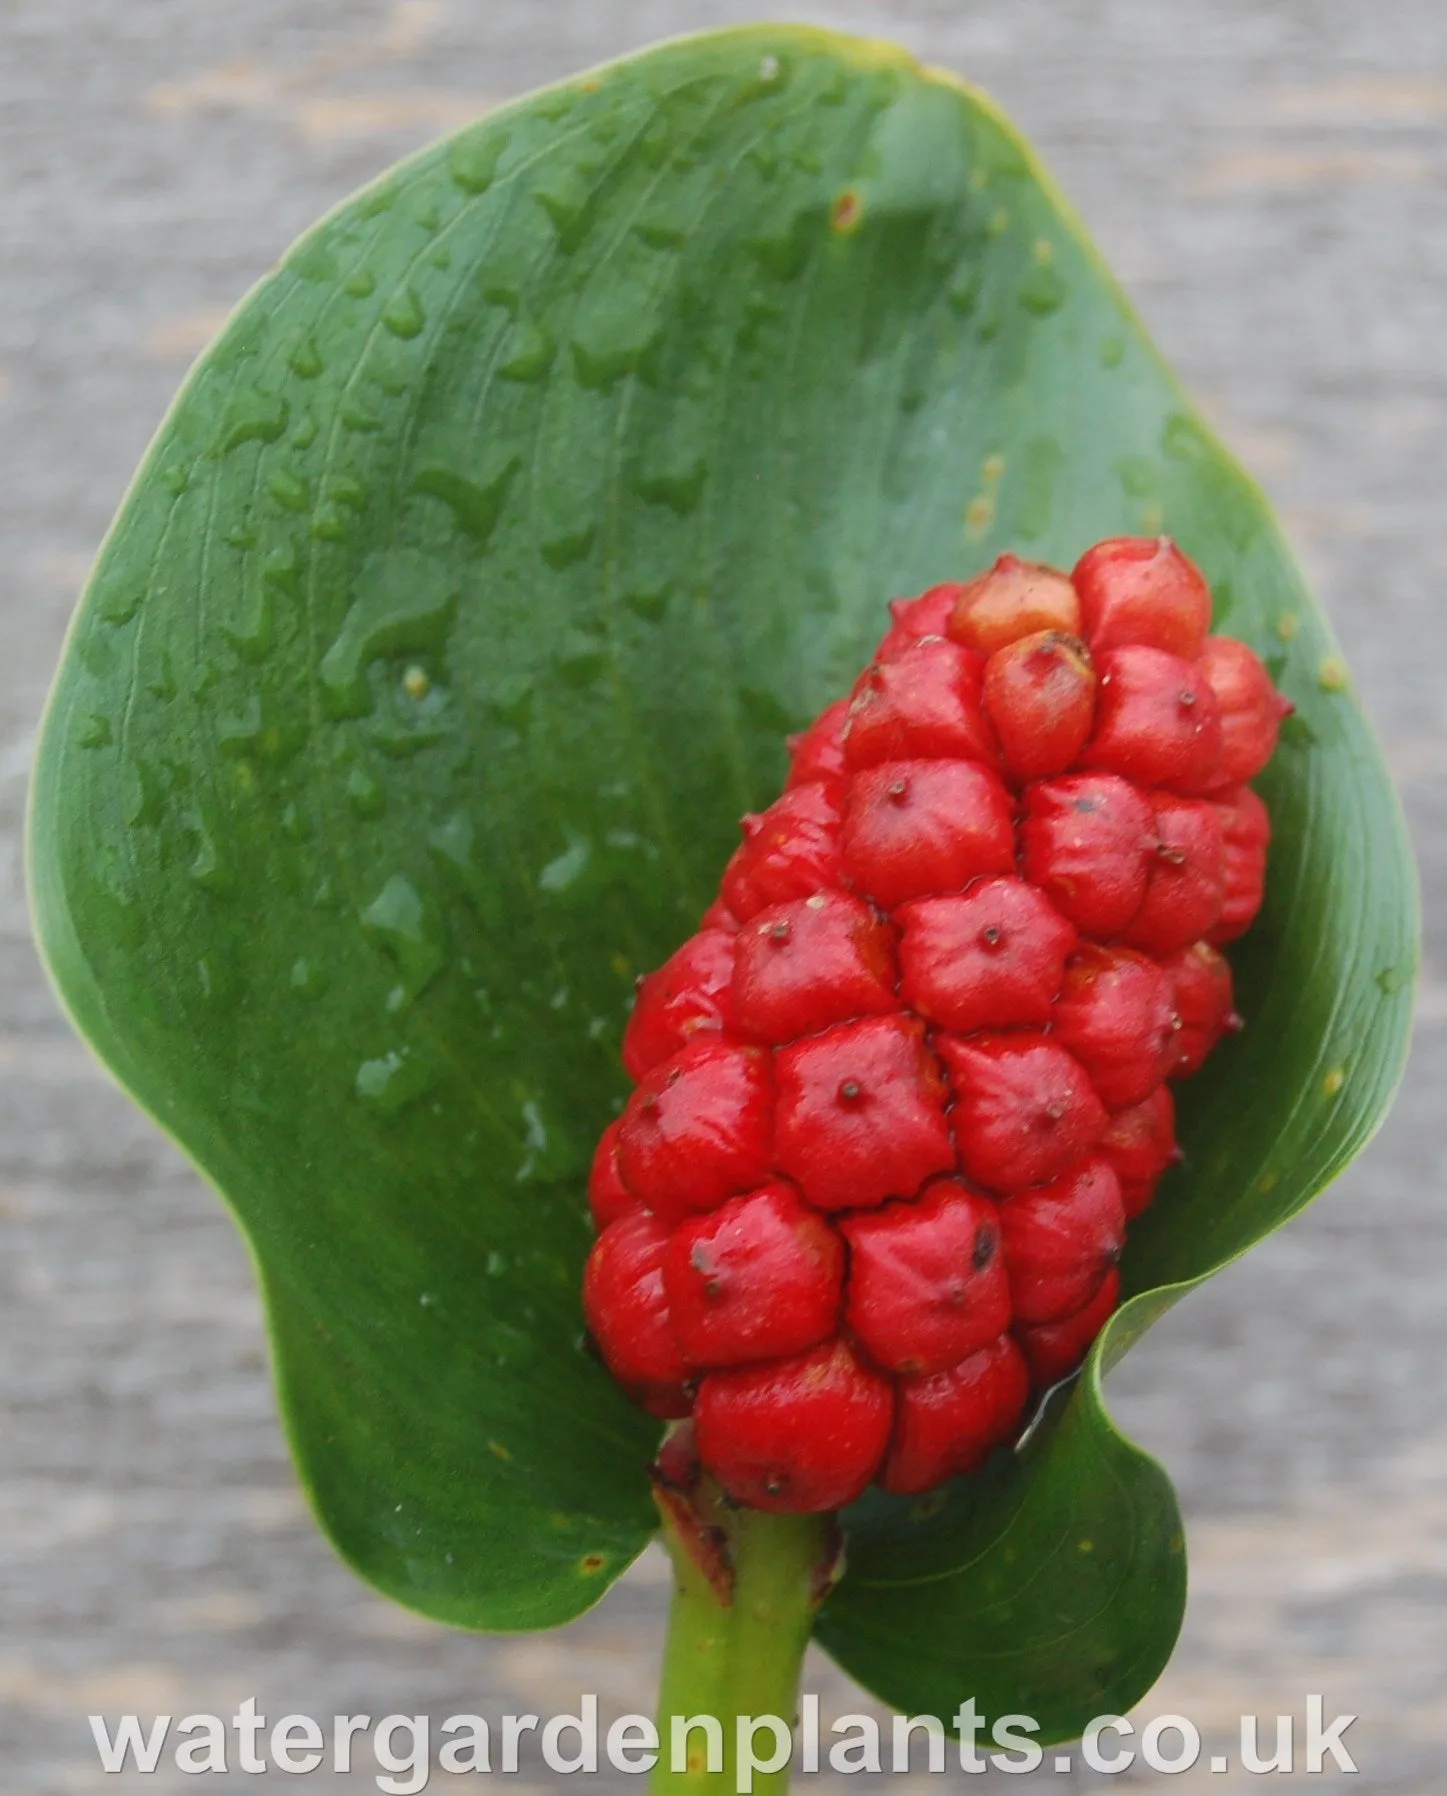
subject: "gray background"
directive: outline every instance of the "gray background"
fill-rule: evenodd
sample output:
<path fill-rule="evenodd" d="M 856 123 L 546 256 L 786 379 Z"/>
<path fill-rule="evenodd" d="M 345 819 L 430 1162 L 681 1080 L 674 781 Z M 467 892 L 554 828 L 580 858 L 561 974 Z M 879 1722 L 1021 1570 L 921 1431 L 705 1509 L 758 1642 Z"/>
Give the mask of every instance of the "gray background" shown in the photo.
<path fill-rule="evenodd" d="M 88 1710 L 224 1711 L 254 1693 L 269 1712 L 554 1710 L 591 1688 L 612 1708 L 649 1707 L 666 1587 L 650 1558 L 590 1618 L 559 1635 L 480 1641 L 418 1623 L 351 1581 L 304 1515 L 278 1433 L 248 1260 L 214 1198 L 91 1065 L 57 1013 L 28 943 L 19 835 L 34 728 L 73 599 L 125 482 L 177 380 L 235 299 L 315 214 L 406 150 L 507 96 L 662 35 L 776 9 L 672 0 L 247 0 L 13 0 L 0 4 L 0 1346 L 0 1789 L 23 1796 L 197 1788 L 189 1777 L 102 1778 L 84 1724 Z M 1301 1710 L 1308 1690 L 1362 1716 L 1349 1738 L 1373 1791 L 1438 1791 L 1447 1732 L 1447 1349 L 1438 1082 L 1447 1071 L 1447 986 L 1441 982 L 1447 728 L 1439 587 L 1447 573 L 1441 472 L 1447 452 L 1447 29 L 1429 0 L 982 0 L 964 9 L 940 0 L 800 3 L 793 16 L 889 35 L 988 86 L 1037 141 L 1188 384 L 1274 498 L 1337 624 L 1400 781 L 1421 854 L 1428 921 L 1427 967 L 1413 1067 L 1393 1118 L 1373 1148 L 1314 1210 L 1160 1325 L 1113 1381 L 1118 1412 L 1177 1477 L 1189 1517 L 1193 1594 L 1180 1652 L 1141 1713 L 1185 1712 L 1225 1751 L 1241 1711 Z M 1131 1774 L 1119 1788 L 1259 1788 L 1205 1767 L 1178 1779 Z M 849 1687 L 820 1660 L 810 1682 L 848 1709 Z M 294 1789 L 291 1778 L 232 1776 L 226 1787 Z"/>

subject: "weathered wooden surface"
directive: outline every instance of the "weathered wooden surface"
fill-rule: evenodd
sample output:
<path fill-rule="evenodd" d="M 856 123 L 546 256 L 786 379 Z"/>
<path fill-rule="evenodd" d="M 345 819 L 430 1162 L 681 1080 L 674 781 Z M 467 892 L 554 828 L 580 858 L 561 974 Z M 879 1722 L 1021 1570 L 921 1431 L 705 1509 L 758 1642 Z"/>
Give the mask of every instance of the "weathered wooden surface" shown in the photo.
<path fill-rule="evenodd" d="M 674 0 L 250 0 L 11 0 L 0 12 L 0 1199 L 4 1418 L 0 1418 L 0 1787 L 21 1796 L 196 1788 L 181 1776 L 102 1778 L 83 1721 L 88 1710 L 224 1711 L 254 1693 L 270 1713 L 555 1710 L 589 1688 L 619 1708 L 648 1706 L 665 1587 L 650 1560 L 590 1619 L 561 1635 L 482 1642 L 418 1624 L 352 1583 L 303 1515 L 278 1433 L 248 1263 L 216 1201 L 92 1067 L 55 1010 L 27 941 L 18 838 L 33 728 L 77 585 L 166 397 L 231 302 L 314 214 L 406 149 L 500 98 L 660 35 L 776 9 Z M 824 0 L 796 9 L 815 20 L 891 35 L 991 88 L 1038 141 L 1187 381 L 1278 502 L 1337 623 L 1402 782 L 1423 859 L 1430 959 L 1414 1066 L 1395 1117 L 1367 1157 L 1314 1211 L 1164 1322 L 1114 1381 L 1119 1412 L 1177 1475 L 1190 1516 L 1194 1597 L 1180 1653 L 1142 1713 L 1185 1712 L 1225 1751 L 1241 1711 L 1300 1710 L 1308 1690 L 1363 1717 L 1349 1737 L 1372 1791 L 1438 1792 L 1447 1737 L 1447 1315 L 1439 1083 L 1446 1075 L 1447 695 L 1442 472 L 1447 446 L 1447 36 L 1426 0 L 975 0 Z M 1258 1788 L 1202 1766 L 1185 1777 L 1116 1779 L 1130 1788 Z M 231 1774 L 226 1788 L 291 1789 L 292 1779 Z M 846 1709 L 850 1692 L 821 1663 L 815 1685 Z M 375 1788 L 319 1773 L 305 1787 Z M 512 1784 L 550 1788 L 541 1768 Z"/>

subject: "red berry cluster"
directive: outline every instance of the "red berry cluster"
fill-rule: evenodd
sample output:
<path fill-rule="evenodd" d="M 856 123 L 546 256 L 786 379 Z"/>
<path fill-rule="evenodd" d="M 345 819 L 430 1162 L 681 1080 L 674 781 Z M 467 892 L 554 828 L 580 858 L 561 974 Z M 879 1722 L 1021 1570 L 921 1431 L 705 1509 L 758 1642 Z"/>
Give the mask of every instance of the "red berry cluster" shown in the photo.
<path fill-rule="evenodd" d="M 786 792 L 745 830 L 701 929 L 640 986 L 623 1053 L 637 1090 L 599 1145 L 588 1193 L 599 1235 L 587 1266 L 584 1301 L 591 1333 L 612 1373 L 657 1416 L 692 1417 L 699 1459 L 732 1497 L 768 1511 L 825 1511 L 852 1501 L 872 1480 L 905 1494 L 972 1470 L 1018 1434 L 1032 1397 L 1074 1370 L 1117 1301 L 1126 1222 L 1143 1210 L 1176 1150 L 1170 1082 L 1194 1072 L 1236 1019 L 1224 944 L 1247 929 L 1261 903 L 1269 829 L 1266 808 L 1247 785 L 1272 755 L 1285 705 L 1251 649 L 1209 632 L 1212 599 L 1201 573 L 1168 540 L 1115 538 L 1090 549 L 1070 575 L 1006 555 L 978 579 L 892 605 L 894 623 L 856 687 L 795 740 Z"/>

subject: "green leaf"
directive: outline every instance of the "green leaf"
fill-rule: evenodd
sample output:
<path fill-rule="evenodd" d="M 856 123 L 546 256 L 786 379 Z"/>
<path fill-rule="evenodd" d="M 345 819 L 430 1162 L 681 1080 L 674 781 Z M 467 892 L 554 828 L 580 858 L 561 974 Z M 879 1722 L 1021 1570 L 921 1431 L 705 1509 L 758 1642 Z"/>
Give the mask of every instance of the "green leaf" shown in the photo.
<path fill-rule="evenodd" d="M 742 810 L 768 801 L 783 775 L 783 736 L 847 687 L 882 628 L 884 599 L 979 567 L 1005 546 L 1068 564 L 1087 542 L 1112 532 L 1169 530 L 1205 565 L 1234 633 L 1273 655 L 1298 714 L 1264 786 L 1278 829 L 1267 914 L 1236 960 L 1249 1027 L 1183 1098 L 1187 1161 L 1132 1240 L 1124 1270 L 1135 1297 L 1025 1451 L 927 1513 L 880 1498 L 854 1516 L 851 1568 L 820 1624 L 839 1660 L 896 1704 L 947 1711 L 973 1686 L 988 1709 L 1027 1708 L 1055 1738 L 1147 1689 L 1171 1649 L 1184 1589 L 1178 1515 L 1165 1475 L 1112 1428 L 1097 1375 L 1166 1304 L 1300 1208 L 1359 1148 L 1383 1113 L 1401 1064 L 1415 952 L 1412 876 L 1394 796 L 1321 619 L 1259 494 L 1199 422 L 1031 153 L 984 100 L 889 48 L 795 28 L 762 27 L 677 42 L 519 103 L 411 160 L 324 220 L 244 303 L 176 401 L 111 532 L 68 643 L 39 752 L 30 840 L 35 913 L 46 958 L 79 1028 L 228 1199 L 254 1250 L 268 1302 L 282 1404 L 301 1471 L 331 1538 L 364 1576 L 413 1608 L 469 1627 L 524 1628 L 563 1621 L 597 1597 L 651 1533 L 644 1469 L 654 1434 L 583 1352 L 576 1282 L 588 1239 L 581 1194 L 593 1141 L 625 1093 L 616 1051 L 634 977 L 676 946 L 709 899 Z"/>

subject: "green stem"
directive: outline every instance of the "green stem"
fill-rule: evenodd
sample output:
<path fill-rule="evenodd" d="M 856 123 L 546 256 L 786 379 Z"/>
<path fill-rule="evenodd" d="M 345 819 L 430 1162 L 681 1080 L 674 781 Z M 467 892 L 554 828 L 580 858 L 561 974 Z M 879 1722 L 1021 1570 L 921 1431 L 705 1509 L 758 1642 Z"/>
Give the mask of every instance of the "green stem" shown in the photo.
<path fill-rule="evenodd" d="M 724 1600 L 664 1508 L 664 1536 L 675 1571 L 675 1591 L 663 1664 L 659 1711 L 660 1759 L 652 1781 L 653 1796 L 714 1796 L 751 1787 L 757 1796 L 784 1796 L 790 1777 L 787 1757 L 778 1771 L 739 1776 L 739 1716 L 775 1716 L 792 1730 L 796 1720 L 799 1678 L 831 1549 L 833 1519 L 827 1516 L 777 1516 L 741 1508 L 723 1517 L 733 1575 L 732 1601 Z M 672 1717 L 715 1716 L 722 1731 L 723 1769 L 710 1772 L 706 1764 L 706 1733 L 697 1727 L 687 1735 L 687 1765 L 672 1770 Z M 765 1727 L 754 1736 L 754 1762 L 774 1756 L 775 1736 Z"/>

